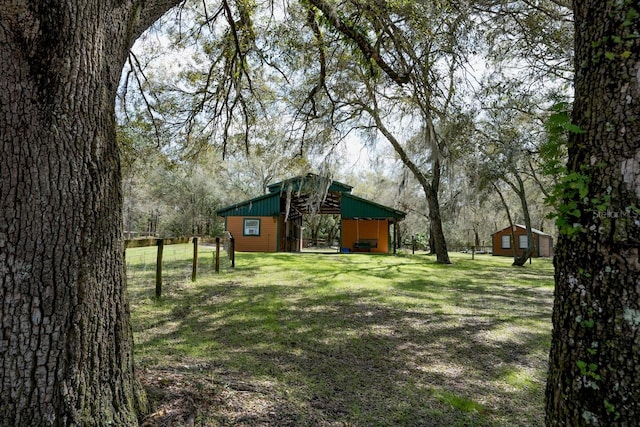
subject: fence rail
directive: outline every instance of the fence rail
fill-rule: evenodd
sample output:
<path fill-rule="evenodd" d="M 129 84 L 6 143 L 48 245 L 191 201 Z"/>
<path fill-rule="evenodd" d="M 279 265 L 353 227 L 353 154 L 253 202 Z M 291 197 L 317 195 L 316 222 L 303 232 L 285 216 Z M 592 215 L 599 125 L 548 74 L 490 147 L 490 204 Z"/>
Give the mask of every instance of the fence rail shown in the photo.
<path fill-rule="evenodd" d="M 213 251 L 207 249 L 204 253 L 211 252 L 213 257 L 214 271 L 220 273 L 221 260 L 232 268 L 235 268 L 235 242 L 230 233 L 226 232 L 223 236 L 212 238 L 201 238 L 197 237 L 187 238 L 153 239 L 138 239 L 125 241 L 125 249 L 152 247 L 158 247 L 154 254 L 145 251 L 142 255 L 142 259 L 137 259 L 135 263 L 131 258 L 127 256 L 127 272 L 136 271 L 135 266 L 142 266 L 142 271 L 146 272 L 153 258 L 155 266 L 155 294 L 158 299 L 162 296 L 163 266 L 167 259 L 168 251 L 172 262 L 176 259 L 191 259 L 191 280 L 196 282 L 198 271 L 199 246 L 210 248 L 214 246 Z M 167 250 L 165 246 L 182 245 L 180 254 L 175 251 Z M 188 243 L 193 243 L 193 248 L 189 250 Z M 189 254 L 183 253 L 188 250 Z"/>

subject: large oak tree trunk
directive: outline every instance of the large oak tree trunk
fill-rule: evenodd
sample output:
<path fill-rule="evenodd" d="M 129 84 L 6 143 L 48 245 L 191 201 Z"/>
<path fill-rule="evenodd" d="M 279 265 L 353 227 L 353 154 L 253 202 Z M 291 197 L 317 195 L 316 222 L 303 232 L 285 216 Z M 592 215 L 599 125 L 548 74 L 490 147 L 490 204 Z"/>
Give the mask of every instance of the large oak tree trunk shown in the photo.
<path fill-rule="evenodd" d="M 172 3 L 138 5 L 123 0 L 116 6 L 104 0 L 82 2 L 40 1 L 3 3 L 0 15 L 0 425 L 24 426 L 41 425 L 137 425 L 137 412 L 145 403 L 135 378 L 132 357 L 132 334 L 129 319 L 124 277 L 119 155 L 115 135 L 114 100 L 123 62 L 135 37 Z M 154 11 L 142 7 L 158 6 Z"/>
<path fill-rule="evenodd" d="M 631 426 L 640 423 L 640 90 L 640 9 L 637 1 L 597 0 L 574 0 L 576 34 L 576 91 L 573 120 L 585 132 L 570 136 L 568 171 L 582 176 L 565 189 L 565 202 L 576 202 L 581 215 L 565 219 L 575 225 L 574 231 L 564 230 L 555 252 L 556 290 L 553 317 L 553 333 L 547 389 L 546 420 L 549 426 Z M 589 194 L 585 198 L 574 188 L 578 185 L 586 186 Z"/>

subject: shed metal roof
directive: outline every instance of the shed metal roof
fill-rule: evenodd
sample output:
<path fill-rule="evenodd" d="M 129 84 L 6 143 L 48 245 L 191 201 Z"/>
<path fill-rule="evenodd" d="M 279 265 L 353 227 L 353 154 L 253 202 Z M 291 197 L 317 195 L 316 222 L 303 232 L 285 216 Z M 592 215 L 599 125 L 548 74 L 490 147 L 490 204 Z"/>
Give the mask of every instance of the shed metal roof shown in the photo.
<path fill-rule="evenodd" d="M 540 230 L 532 227 L 531 230 L 533 234 L 535 234 L 543 236 L 548 236 L 552 237 L 551 235 Z M 507 227 L 505 228 L 500 230 L 493 233 L 492 232 L 492 236 L 496 234 L 511 230 L 511 227 Z M 514 224 L 514 227 L 526 230 L 526 225 Z"/>

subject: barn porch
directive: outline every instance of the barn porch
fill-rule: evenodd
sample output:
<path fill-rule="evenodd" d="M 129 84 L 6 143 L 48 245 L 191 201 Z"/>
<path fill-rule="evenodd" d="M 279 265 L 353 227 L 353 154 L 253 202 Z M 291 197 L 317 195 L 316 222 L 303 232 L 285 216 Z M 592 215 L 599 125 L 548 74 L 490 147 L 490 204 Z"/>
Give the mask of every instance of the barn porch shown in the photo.
<path fill-rule="evenodd" d="M 343 252 L 395 253 L 396 247 L 397 224 L 407 216 L 404 212 L 353 195 L 351 186 L 313 174 L 301 177 L 296 177 L 270 185 L 267 194 L 226 207 L 218 210 L 217 214 L 225 219 L 226 228 L 235 238 L 236 250 L 251 252 L 301 252 L 303 247 L 303 215 L 340 215 L 340 247 Z"/>

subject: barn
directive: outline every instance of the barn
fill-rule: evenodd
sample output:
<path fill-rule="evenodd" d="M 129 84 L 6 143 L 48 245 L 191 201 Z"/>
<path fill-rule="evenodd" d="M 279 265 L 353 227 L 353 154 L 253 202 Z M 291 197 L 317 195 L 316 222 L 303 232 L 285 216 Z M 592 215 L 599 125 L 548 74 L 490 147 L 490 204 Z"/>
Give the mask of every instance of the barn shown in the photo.
<path fill-rule="evenodd" d="M 303 242 L 303 216 L 309 214 L 327 214 L 340 215 L 341 222 L 340 245 L 343 252 L 395 253 L 396 245 L 397 224 L 406 217 L 406 213 L 353 195 L 351 186 L 313 174 L 307 174 L 270 185 L 267 194 L 217 210 L 217 215 L 224 218 L 226 230 L 234 237 L 236 250 L 248 252 L 298 252 L 302 250 Z"/>
<path fill-rule="evenodd" d="M 527 231 L 524 225 L 513 225 L 515 242 L 512 236 L 511 227 L 507 227 L 492 234 L 492 253 L 496 256 L 514 256 L 514 246 L 516 251 L 516 255 L 519 256 L 523 254 L 524 250 L 528 245 Z M 552 236 L 537 229 L 532 228 L 534 252 L 531 257 L 553 257 L 553 238 Z"/>

